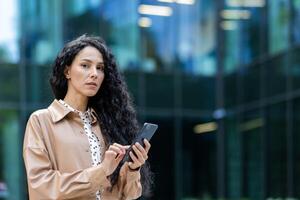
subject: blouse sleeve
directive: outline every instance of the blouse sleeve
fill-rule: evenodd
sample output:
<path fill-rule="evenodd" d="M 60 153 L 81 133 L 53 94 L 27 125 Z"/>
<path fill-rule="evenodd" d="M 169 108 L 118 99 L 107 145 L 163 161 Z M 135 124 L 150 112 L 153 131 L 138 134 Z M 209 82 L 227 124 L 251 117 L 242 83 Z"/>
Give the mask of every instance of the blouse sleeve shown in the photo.
<path fill-rule="evenodd" d="M 122 195 L 123 199 L 127 200 L 132 199 L 136 199 L 140 197 L 142 193 L 142 188 L 140 180 L 140 170 L 136 171 L 131 171 L 128 166 L 128 164 L 129 163 L 125 162 L 120 171 L 119 183 L 118 183 L 122 189 Z"/>
<path fill-rule="evenodd" d="M 98 166 L 76 171 L 69 173 L 62 173 L 58 170 L 54 170 L 42 137 L 41 130 L 37 116 L 31 116 L 27 124 L 24 140 L 23 153 L 27 176 L 28 181 L 28 185 L 33 196 L 37 196 L 43 199 L 65 199 L 91 195 L 95 195 L 96 191 L 100 190 L 101 188 L 110 186 L 110 183 L 107 179 L 104 171 L 101 165 Z"/>

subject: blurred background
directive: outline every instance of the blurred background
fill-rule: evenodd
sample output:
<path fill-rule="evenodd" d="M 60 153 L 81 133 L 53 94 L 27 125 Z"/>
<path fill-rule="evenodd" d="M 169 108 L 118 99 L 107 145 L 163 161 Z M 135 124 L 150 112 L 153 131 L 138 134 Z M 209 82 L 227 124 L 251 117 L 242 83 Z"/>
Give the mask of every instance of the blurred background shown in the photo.
<path fill-rule="evenodd" d="M 153 200 L 266 200 L 300 199 L 300 148 L 297 144 L 300 140 L 300 92 L 300 0 L 89 0 L 10 0 L 1 2 L 0 7 L 0 181 L 0 199 L 11 200 L 20 200 L 27 199 L 27 187 L 22 155 L 22 145 L 25 125 L 29 116 L 34 110 L 46 107 L 52 102 L 53 97 L 48 81 L 52 62 L 64 43 L 84 33 L 99 35 L 105 39 L 116 57 L 120 68 L 125 77 L 136 106 L 140 122 L 148 121 L 159 124 L 159 129 L 152 141 L 150 160 L 155 176 L 155 184 Z"/>

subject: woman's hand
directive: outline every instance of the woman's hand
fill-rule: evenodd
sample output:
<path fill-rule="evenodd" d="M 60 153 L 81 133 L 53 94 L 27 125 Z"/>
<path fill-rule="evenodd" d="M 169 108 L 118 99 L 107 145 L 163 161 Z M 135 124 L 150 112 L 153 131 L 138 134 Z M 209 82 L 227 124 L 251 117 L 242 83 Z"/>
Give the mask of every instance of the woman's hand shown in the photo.
<path fill-rule="evenodd" d="M 112 174 L 115 170 L 124 156 L 126 151 L 129 147 L 130 146 L 125 146 L 115 143 L 111 145 L 110 145 L 107 151 L 105 152 L 103 161 L 101 163 L 106 174 L 106 176 L 108 176 Z"/>
<path fill-rule="evenodd" d="M 132 162 L 129 162 L 128 166 L 131 170 L 135 170 L 140 168 L 145 162 L 148 158 L 148 153 L 151 146 L 151 145 L 146 138 L 143 141 L 145 145 L 145 149 L 142 145 L 141 146 L 138 142 L 133 145 L 132 146 L 132 151 L 133 149 L 134 153 L 131 151 L 130 150 L 129 154 L 132 160 Z"/>

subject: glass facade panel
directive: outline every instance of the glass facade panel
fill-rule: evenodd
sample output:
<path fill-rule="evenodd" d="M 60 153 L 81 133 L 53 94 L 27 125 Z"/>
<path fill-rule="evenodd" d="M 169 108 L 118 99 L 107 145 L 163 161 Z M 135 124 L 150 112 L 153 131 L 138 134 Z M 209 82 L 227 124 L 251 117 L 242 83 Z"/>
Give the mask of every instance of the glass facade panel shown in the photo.
<path fill-rule="evenodd" d="M 22 141 L 19 134 L 20 130 L 19 125 L 19 116 L 18 111 L 12 110 L 2 109 L 0 112 L 0 159 L 0 199 L 15 200 L 24 199 L 24 195 L 20 192 L 25 189 L 23 183 L 23 178 L 24 174 L 22 174 L 22 152 Z"/>
<path fill-rule="evenodd" d="M 267 197 L 272 198 L 279 198 L 277 197 L 283 198 L 287 196 L 287 153 L 286 120 L 286 108 L 284 103 L 276 104 L 271 106 L 267 108 L 266 123 L 267 133 L 266 131 L 267 145 Z"/>
<path fill-rule="evenodd" d="M 135 105 L 140 106 L 141 106 L 141 101 L 142 101 L 139 94 L 140 94 L 140 89 L 141 91 L 142 85 L 140 83 L 140 79 L 137 72 L 132 72 L 128 71 L 124 73 L 124 77 L 131 95 L 131 97 Z"/>
<path fill-rule="evenodd" d="M 221 18 L 220 27 L 223 34 L 224 32 L 224 55 L 223 59 L 224 65 L 223 69 L 226 74 L 231 73 L 246 64 L 250 64 L 252 62 L 256 60 L 264 53 L 265 49 L 265 40 L 264 35 L 267 31 L 266 27 L 262 25 L 264 18 L 264 7 L 254 7 L 232 6 L 236 4 L 229 3 L 231 2 L 230 0 L 225 4 L 224 9 L 220 12 Z M 241 2 L 239 1 L 232 1 L 234 2 Z"/>
<path fill-rule="evenodd" d="M 299 27 L 300 23 L 300 0 L 292 0 L 292 8 L 293 18 L 291 19 L 292 21 L 292 34 L 293 38 L 292 38 L 295 43 L 298 44 L 300 43 L 300 31 L 298 27 Z"/>
<path fill-rule="evenodd" d="M 290 1 L 288 0 L 278 0 L 276 1 L 268 1 L 269 9 L 269 45 L 270 53 L 273 54 L 284 50 L 288 48 L 290 39 L 289 36 L 289 26 L 290 16 L 289 5 Z"/>
<path fill-rule="evenodd" d="M 174 118 L 165 116 L 163 117 L 159 117 L 151 115 L 142 116 L 145 120 L 160 125 L 157 131 L 151 140 L 152 145 L 151 146 L 151 153 L 149 156 L 149 161 L 151 165 L 151 168 L 154 174 L 154 182 L 155 180 L 154 188 L 154 192 L 153 190 L 154 196 L 150 199 L 175 199 L 175 182 L 176 176 L 175 167 L 173 167 L 175 160 L 174 149 L 175 151 L 175 141 L 173 133 L 175 129 L 174 122 Z"/>
<path fill-rule="evenodd" d="M 225 42 L 224 49 L 225 47 L 224 56 L 224 65 L 223 69 L 225 73 L 225 74 L 232 73 L 232 72 L 237 70 L 238 64 L 241 62 L 239 56 L 240 56 L 239 51 L 239 40 L 240 34 L 236 27 L 235 29 L 228 31 L 224 31 Z M 236 26 L 239 27 L 240 25 L 240 23 L 236 21 L 232 21 L 228 22 L 224 21 L 221 23 L 232 23 L 232 26 Z"/>
<path fill-rule="evenodd" d="M 207 132 L 202 132 L 200 127 L 208 123 L 214 123 L 210 119 L 200 118 L 195 118 L 185 117 L 183 120 L 183 128 L 182 143 L 183 147 L 182 151 L 183 173 L 182 171 L 183 181 L 183 199 L 212 199 L 216 198 L 216 190 L 217 192 L 216 183 L 217 178 L 216 173 L 217 169 L 216 152 L 216 133 L 215 129 L 209 131 L 206 129 Z"/>
<path fill-rule="evenodd" d="M 61 46 L 62 40 L 62 34 L 61 27 L 62 21 L 61 14 L 61 5 L 59 0 L 47 0 L 43 1 L 33 0 L 21 0 L 20 6 L 21 10 L 22 18 L 21 17 L 22 45 L 23 53 L 25 57 L 22 58 L 23 62 L 30 64 L 34 64 L 39 65 L 52 62 L 58 50 Z"/>
<path fill-rule="evenodd" d="M 183 108 L 188 109 L 214 110 L 215 106 L 215 80 L 214 78 L 198 76 L 191 76 L 183 75 L 182 78 L 182 104 Z"/>
<path fill-rule="evenodd" d="M 295 148 L 293 152 L 293 156 L 294 164 L 292 174 L 294 174 L 294 178 L 295 184 L 294 188 L 292 188 L 295 192 L 295 197 L 299 199 L 300 199 L 300 146 L 298 145 L 300 141 L 300 133 L 299 135 L 300 129 L 299 125 L 300 121 L 300 115 L 299 117 L 300 108 L 300 98 L 298 98 L 293 101 L 293 145 Z"/>
<path fill-rule="evenodd" d="M 224 85 L 225 107 L 229 107 L 230 108 L 236 105 L 240 100 L 240 96 L 239 96 L 241 92 L 239 91 L 238 90 L 238 84 L 240 80 L 240 78 L 238 75 L 238 73 L 231 73 L 233 74 L 228 74 L 224 76 Z"/>
<path fill-rule="evenodd" d="M 18 28 L 20 24 L 19 20 L 20 18 L 18 10 L 18 0 L 11 0 L 11 1 L 3 3 L 2 4 L 0 8 L 0 24 L 2 27 L 0 31 L 0 65 L 4 62 L 10 62 L 15 63 L 19 62 L 20 56 L 20 49 L 18 41 L 19 41 L 20 33 L 19 28 Z"/>
<path fill-rule="evenodd" d="M 261 82 L 260 76 L 261 74 L 260 66 L 252 66 L 240 72 L 241 80 L 241 85 L 242 83 L 241 90 L 241 99 L 242 103 L 247 103 L 255 101 L 258 101 L 260 97 L 261 90 L 263 86 Z"/>
<path fill-rule="evenodd" d="M 30 66 L 26 66 L 26 90 L 27 88 L 26 95 L 26 101 L 32 103 L 37 104 L 46 103 L 50 103 L 53 96 L 51 88 L 49 81 L 51 69 L 49 66 L 41 65 L 28 65 Z"/>
<path fill-rule="evenodd" d="M 143 51 L 140 45 L 141 41 L 141 37 L 137 23 L 138 19 L 137 6 L 137 1 L 129 1 L 125 5 L 122 0 L 118 0 L 116 1 L 104 1 L 102 8 L 103 13 L 102 17 L 104 24 L 100 23 L 100 34 L 104 36 L 108 42 L 112 50 L 118 61 L 119 66 L 123 70 L 136 70 L 140 68 L 141 58 Z"/>
<path fill-rule="evenodd" d="M 263 23 L 265 19 L 264 12 L 264 7 L 260 8 L 260 7 L 256 8 L 248 8 L 251 12 L 251 19 L 245 21 L 247 22 L 243 24 L 243 32 L 242 30 L 241 34 L 243 37 L 241 44 L 241 50 L 240 48 L 241 53 L 240 54 L 242 58 L 242 64 L 247 64 L 251 63 L 256 60 L 262 55 L 264 55 L 266 47 L 265 48 L 266 44 L 264 35 L 266 34 L 267 30 L 264 24 Z"/>
<path fill-rule="evenodd" d="M 216 47 L 215 38 L 216 34 L 215 29 L 215 1 L 210 1 L 206 2 L 200 1 L 194 1 L 194 5 L 190 5 L 182 3 L 170 3 L 150 1 L 141 1 L 141 4 L 165 6 L 172 10 L 172 14 L 166 17 L 140 14 L 140 17 L 145 17 L 152 22 L 150 27 L 141 29 L 142 44 L 145 49 L 142 49 L 143 55 L 142 65 L 144 70 L 151 71 L 171 71 L 175 69 L 178 69 L 188 73 L 210 76 L 214 75 L 216 71 Z"/>
<path fill-rule="evenodd" d="M 62 1 L 62 13 L 61 13 L 64 24 L 62 28 L 63 37 L 64 41 L 68 41 L 81 35 L 86 33 L 88 34 L 99 35 L 100 27 L 101 22 L 99 22 L 100 13 L 100 5 L 95 3 L 96 4 L 90 3 L 93 1 L 71 0 Z"/>
<path fill-rule="evenodd" d="M 226 186 L 228 199 L 231 199 L 263 200 L 263 159 L 262 161 L 263 153 L 262 130 L 263 120 L 260 116 L 259 111 L 249 111 L 237 116 L 231 116 L 227 118 L 225 122 L 226 138 L 226 176 Z"/>
<path fill-rule="evenodd" d="M 228 199 L 236 200 L 240 199 L 242 190 L 242 162 L 242 148 L 241 144 L 242 140 L 240 130 L 238 129 L 237 122 L 237 117 L 235 116 L 229 116 L 225 121 L 225 130 L 226 136 L 225 140 L 226 164 L 225 163 L 226 169 L 226 180 L 227 184 L 226 185 L 227 195 Z"/>
<path fill-rule="evenodd" d="M 279 55 L 268 61 L 263 64 L 264 70 L 265 68 L 264 76 L 263 80 L 265 84 L 265 89 L 266 89 L 265 93 L 267 97 L 271 97 L 277 95 L 284 94 L 287 88 L 287 71 L 288 67 L 287 58 L 288 55 Z"/>
<path fill-rule="evenodd" d="M 254 110 L 256 111 L 247 112 L 243 114 L 243 119 L 241 124 L 240 122 L 239 130 L 241 134 L 242 140 L 242 144 L 243 174 L 242 181 L 243 179 L 242 197 L 251 200 L 264 200 L 263 191 L 264 185 L 264 164 L 263 160 L 264 146 L 263 134 L 264 134 L 263 129 L 265 122 L 264 118 L 260 115 L 260 110 Z"/>
<path fill-rule="evenodd" d="M 174 91 L 174 76 L 173 76 L 169 74 L 147 74 L 146 72 L 145 76 L 146 90 L 145 102 L 147 107 L 172 108 L 174 107 L 174 98 L 175 100 Z"/>
<path fill-rule="evenodd" d="M 288 71 L 290 72 L 290 76 L 292 77 L 292 89 L 295 90 L 300 88 L 300 56 L 299 58 L 300 52 L 300 48 L 296 48 L 289 52 L 289 63 L 290 63 Z"/>
<path fill-rule="evenodd" d="M 16 103 L 19 101 L 20 91 L 20 87 L 19 89 L 20 82 L 19 69 L 18 65 L 7 63 L 6 64 L 2 63 L 1 65 L 0 63 L 0 87 L 1 85 L 0 94 L 0 101 L 4 102 L 8 102 L 12 103 L 12 102 Z"/>

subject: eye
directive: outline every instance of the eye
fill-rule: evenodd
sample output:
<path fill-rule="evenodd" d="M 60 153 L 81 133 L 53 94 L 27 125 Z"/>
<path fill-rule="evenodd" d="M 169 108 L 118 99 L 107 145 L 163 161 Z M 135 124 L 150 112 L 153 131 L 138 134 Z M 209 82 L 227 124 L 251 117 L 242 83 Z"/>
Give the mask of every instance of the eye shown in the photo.
<path fill-rule="evenodd" d="M 99 65 L 98 67 L 97 65 L 97 70 L 99 70 L 104 71 L 104 66 L 103 65 Z"/>
<path fill-rule="evenodd" d="M 84 68 L 88 68 L 89 66 L 86 64 L 82 64 L 80 65 Z"/>

